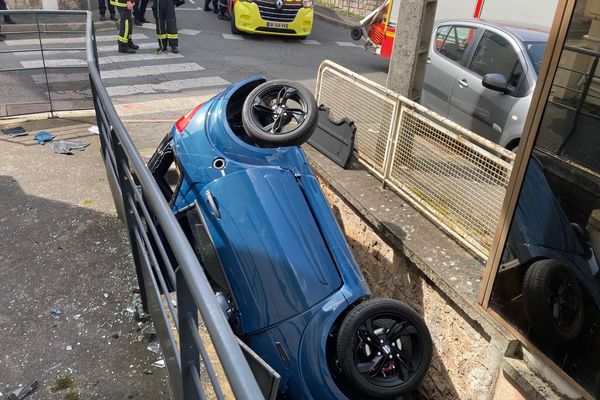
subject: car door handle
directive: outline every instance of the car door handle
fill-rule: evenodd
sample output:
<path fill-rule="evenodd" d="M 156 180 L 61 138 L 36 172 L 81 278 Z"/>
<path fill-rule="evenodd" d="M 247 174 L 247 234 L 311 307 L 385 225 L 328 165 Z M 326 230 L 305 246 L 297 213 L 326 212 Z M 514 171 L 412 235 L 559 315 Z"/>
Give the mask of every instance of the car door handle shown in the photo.
<path fill-rule="evenodd" d="M 206 194 L 207 201 L 217 219 L 221 219 L 221 214 L 219 209 L 213 196 L 210 190 L 206 190 L 205 194 Z"/>
<path fill-rule="evenodd" d="M 431 64 L 431 60 L 429 56 L 426 61 L 427 64 Z"/>
<path fill-rule="evenodd" d="M 460 79 L 462 80 L 458 80 L 458 84 L 462 87 L 465 88 L 469 87 L 468 83 L 466 79 Z"/>

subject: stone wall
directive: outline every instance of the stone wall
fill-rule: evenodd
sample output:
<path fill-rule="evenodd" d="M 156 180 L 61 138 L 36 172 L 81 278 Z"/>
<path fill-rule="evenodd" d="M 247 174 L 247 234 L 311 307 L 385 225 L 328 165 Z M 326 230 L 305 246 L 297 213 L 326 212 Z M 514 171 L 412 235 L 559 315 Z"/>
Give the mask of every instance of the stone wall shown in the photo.
<path fill-rule="evenodd" d="M 321 0 L 321 3 L 327 6 L 332 6 L 344 12 L 348 11 L 353 14 L 365 16 L 379 6 L 383 2 L 380 0 Z"/>
<path fill-rule="evenodd" d="M 491 399 L 494 394 L 494 389 L 503 356 L 500 346 L 478 325 L 453 303 L 413 264 L 399 251 L 388 246 L 376 232 L 368 225 L 325 183 L 321 181 L 322 188 L 346 236 L 353 253 L 365 276 L 374 296 L 394 298 L 405 302 L 414 308 L 423 316 L 432 336 L 434 347 L 432 363 L 428 373 L 420 387 L 420 394 L 426 399 Z"/>

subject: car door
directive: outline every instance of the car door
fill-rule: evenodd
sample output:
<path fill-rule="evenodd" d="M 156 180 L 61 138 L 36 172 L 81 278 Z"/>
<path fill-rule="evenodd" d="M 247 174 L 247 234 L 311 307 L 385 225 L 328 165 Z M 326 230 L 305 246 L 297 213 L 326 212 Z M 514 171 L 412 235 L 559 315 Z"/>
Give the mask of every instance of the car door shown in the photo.
<path fill-rule="evenodd" d="M 467 68 L 461 70 L 456 76 L 450 100 L 449 118 L 457 123 L 494 142 L 499 143 L 508 117 L 517 99 L 514 95 L 525 74 L 523 67 L 524 63 L 513 39 L 500 31 L 487 29 L 483 32 Z M 482 77 L 490 73 L 501 73 L 507 78 L 509 94 L 485 88 L 482 84 Z"/>
<path fill-rule="evenodd" d="M 450 24 L 438 26 L 434 34 L 428 57 L 424 82 L 421 100 L 421 104 L 441 115 L 447 118 L 449 109 L 449 102 L 457 75 L 461 69 L 469 46 L 469 40 L 473 40 L 477 28 L 465 26 L 458 26 Z"/>

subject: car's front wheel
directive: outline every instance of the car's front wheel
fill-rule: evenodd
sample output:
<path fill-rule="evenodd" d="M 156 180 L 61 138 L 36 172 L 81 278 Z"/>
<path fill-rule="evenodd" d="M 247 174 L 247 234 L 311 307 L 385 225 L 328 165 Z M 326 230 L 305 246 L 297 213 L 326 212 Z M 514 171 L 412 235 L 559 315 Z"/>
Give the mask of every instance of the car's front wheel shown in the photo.
<path fill-rule="evenodd" d="M 368 396 L 379 398 L 394 398 L 413 391 L 423 378 L 430 364 L 432 352 L 431 336 L 421 317 L 409 306 L 396 300 L 390 299 L 379 298 L 367 300 L 350 311 L 339 327 L 336 346 L 337 358 L 344 375 L 351 384 Z"/>

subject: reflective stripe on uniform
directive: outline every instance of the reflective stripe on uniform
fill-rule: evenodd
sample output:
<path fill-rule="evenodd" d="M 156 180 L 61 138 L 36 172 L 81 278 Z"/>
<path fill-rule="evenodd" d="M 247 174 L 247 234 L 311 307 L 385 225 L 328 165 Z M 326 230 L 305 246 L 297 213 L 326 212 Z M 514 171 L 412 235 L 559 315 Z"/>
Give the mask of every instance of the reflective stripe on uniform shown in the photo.
<path fill-rule="evenodd" d="M 117 1 L 110 0 L 110 4 L 117 7 L 121 7 L 125 8 L 127 7 L 127 3 L 122 3 L 117 0 Z"/>
<path fill-rule="evenodd" d="M 157 38 L 160 40 L 166 39 L 168 35 L 166 34 L 157 34 Z"/>
<path fill-rule="evenodd" d="M 178 35 L 177 33 L 175 34 L 168 34 L 167 32 L 166 37 L 168 39 L 178 39 Z"/>
<path fill-rule="evenodd" d="M 128 19 L 125 19 L 124 22 L 124 34 L 123 36 L 119 35 L 118 37 L 118 41 L 125 44 L 129 42 L 129 23 Z"/>

